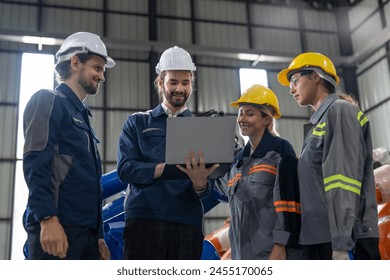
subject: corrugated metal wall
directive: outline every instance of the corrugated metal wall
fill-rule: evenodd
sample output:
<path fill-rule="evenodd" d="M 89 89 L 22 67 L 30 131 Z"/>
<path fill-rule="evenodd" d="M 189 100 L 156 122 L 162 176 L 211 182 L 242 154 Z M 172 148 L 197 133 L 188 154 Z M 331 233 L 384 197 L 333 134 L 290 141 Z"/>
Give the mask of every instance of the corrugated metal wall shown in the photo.
<path fill-rule="evenodd" d="M 390 150 L 390 127 L 387 121 L 390 115 L 390 83 L 389 50 L 389 42 L 384 47 L 379 49 L 358 65 L 357 69 L 361 108 L 367 114 L 371 124 L 373 140 L 373 149 L 383 147 Z M 383 1 L 384 5 L 383 9 L 380 9 L 376 0 L 368 0 L 361 3 L 349 11 L 349 17 L 352 31 L 351 35 L 355 54 L 361 52 L 364 48 L 367 42 L 373 39 L 375 35 L 385 28 L 390 26 L 390 5 L 389 1 Z"/>
<path fill-rule="evenodd" d="M 84 1 L 54 0 L 0 1 L 0 34 L 51 34 L 61 39 L 76 31 L 90 31 L 107 38 L 110 55 L 116 59 L 117 67 L 107 70 L 105 83 L 98 95 L 87 99 L 94 116 L 92 123 L 101 141 L 100 150 L 103 157 L 104 170 L 109 171 L 115 168 L 118 136 L 129 113 L 150 109 L 154 96 L 153 81 L 156 59 L 166 47 L 177 45 L 199 50 L 194 58 L 198 67 L 196 85 L 197 89 L 191 98 L 189 107 L 195 112 L 202 112 L 213 109 L 235 115 L 237 111 L 228 104 L 239 97 L 239 67 L 251 67 L 251 63 L 225 53 L 251 53 L 292 56 L 305 51 L 319 51 L 333 58 L 340 57 L 341 51 L 336 17 L 332 11 L 315 11 L 302 1 L 288 1 L 283 6 L 251 1 L 215 0 L 158 0 L 154 1 L 138 0 L 90 0 Z M 9 258 L 12 198 L 16 157 L 16 135 L 20 55 L 22 51 L 37 52 L 37 46 L 9 41 L 0 40 L 0 85 L 0 160 L 2 184 L 0 191 L 0 259 Z M 386 127 L 383 118 L 389 115 L 389 48 L 388 44 L 358 66 L 358 83 L 363 111 L 367 109 L 373 128 L 374 146 L 389 146 L 390 127 Z M 278 122 L 280 135 L 290 141 L 298 154 L 303 140 L 302 124 L 308 120 L 311 111 L 307 108 L 300 108 L 290 96 L 286 87 L 281 87 L 277 81 L 277 72 L 287 64 L 259 62 L 256 67 L 268 70 L 269 85 L 278 95 L 283 116 Z M 382 0 L 384 9 L 378 9 L 378 0 L 364 0 L 348 13 L 351 30 L 354 52 L 358 52 L 374 34 L 387 26 L 390 20 L 390 1 Z M 222 205 L 207 214 L 205 221 L 205 234 L 221 226 L 228 213 L 228 205 Z M 43 46 L 43 53 L 55 53 L 59 46 Z"/>
<path fill-rule="evenodd" d="M 5 259 L 9 256 L 12 224 L 13 204 L 13 192 L 15 179 L 16 157 L 16 143 L 18 118 L 19 86 L 21 55 L 15 54 L 6 54 L 0 52 L 0 64 L 5 71 L 1 71 L 0 78 L 0 155 L 0 176 L 1 180 L 0 191 L 0 259 Z"/>

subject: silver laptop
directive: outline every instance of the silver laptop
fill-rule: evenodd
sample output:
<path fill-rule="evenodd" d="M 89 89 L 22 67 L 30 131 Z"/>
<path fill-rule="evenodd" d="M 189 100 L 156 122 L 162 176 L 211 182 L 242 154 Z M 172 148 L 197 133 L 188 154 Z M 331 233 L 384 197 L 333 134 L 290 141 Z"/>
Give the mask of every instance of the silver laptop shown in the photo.
<path fill-rule="evenodd" d="M 235 139 L 236 117 L 232 116 L 226 116 L 222 117 L 171 117 L 167 119 L 166 156 L 166 164 L 185 164 L 185 155 L 190 150 L 194 150 L 197 156 L 197 151 L 201 149 L 205 157 L 206 163 L 231 163 L 233 160 Z"/>

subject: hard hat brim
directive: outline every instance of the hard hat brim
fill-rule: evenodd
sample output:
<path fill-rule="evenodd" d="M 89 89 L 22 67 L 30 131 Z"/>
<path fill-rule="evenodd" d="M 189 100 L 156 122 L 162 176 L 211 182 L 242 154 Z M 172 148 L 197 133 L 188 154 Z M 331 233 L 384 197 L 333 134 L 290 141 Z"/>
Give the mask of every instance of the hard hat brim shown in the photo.
<path fill-rule="evenodd" d="M 247 102 L 243 102 L 235 101 L 233 102 L 231 102 L 230 105 L 236 108 L 239 108 L 240 106 L 240 104 L 245 104 L 249 105 L 258 106 L 259 104 Z M 273 116 L 275 119 L 279 119 L 281 117 L 281 113 L 279 109 L 274 107 L 274 106 L 271 106 L 275 108 L 275 112 Z"/>
<path fill-rule="evenodd" d="M 75 55 L 79 53 L 85 53 L 85 51 L 74 51 L 76 52 L 67 53 L 66 55 L 62 55 L 58 53 L 56 55 L 57 64 L 61 63 L 61 62 L 69 60 Z M 116 64 L 114 60 L 111 57 L 86 50 L 91 54 L 93 54 L 101 57 L 105 59 L 106 60 L 105 67 L 108 68 L 113 68 Z"/>
<path fill-rule="evenodd" d="M 102 57 L 105 59 L 106 59 L 105 67 L 108 68 L 113 68 L 116 64 L 116 63 L 110 56 L 101 54 L 88 50 L 90 54 L 91 53 Z"/>
<path fill-rule="evenodd" d="M 275 113 L 273 117 L 276 119 L 279 119 L 281 117 L 281 113 L 279 109 L 278 109 L 274 111 L 276 112 Z"/>
<path fill-rule="evenodd" d="M 157 74 L 159 74 L 164 71 L 196 71 L 196 66 L 188 67 L 162 67 L 158 64 L 155 68 Z"/>
<path fill-rule="evenodd" d="M 116 63 L 112 58 L 107 56 L 106 58 L 106 62 L 105 67 L 108 68 L 113 68 L 116 64 Z"/>
<path fill-rule="evenodd" d="M 285 86 L 289 86 L 290 84 L 290 82 L 287 77 L 288 77 L 288 73 L 292 70 L 290 69 L 284 69 L 280 72 L 279 72 L 278 76 L 278 80 L 281 85 Z"/>
<path fill-rule="evenodd" d="M 230 105 L 236 108 L 239 108 L 239 102 L 237 101 L 233 101 L 235 102 L 231 102 Z"/>

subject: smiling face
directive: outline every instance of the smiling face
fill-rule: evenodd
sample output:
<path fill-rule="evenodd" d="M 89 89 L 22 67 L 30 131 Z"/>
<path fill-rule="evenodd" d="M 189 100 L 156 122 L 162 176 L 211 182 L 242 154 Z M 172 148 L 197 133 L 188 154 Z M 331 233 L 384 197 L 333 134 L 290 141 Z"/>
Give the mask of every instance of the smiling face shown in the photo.
<path fill-rule="evenodd" d="M 192 91 L 192 74 L 190 71 L 180 70 L 170 70 L 166 72 L 164 78 L 159 80 L 159 86 L 161 90 L 163 99 L 163 103 L 172 111 L 176 111 L 184 107 L 189 99 L 191 95 Z"/>
<path fill-rule="evenodd" d="M 104 74 L 105 70 L 105 66 L 106 60 L 102 57 L 97 55 L 93 55 L 92 57 L 83 63 L 81 61 L 77 64 L 78 68 L 78 83 L 85 93 L 91 95 L 95 95 L 98 91 L 101 83 L 105 81 Z"/>
<path fill-rule="evenodd" d="M 243 136 L 247 136 L 251 139 L 260 139 L 263 135 L 266 128 L 271 124 L 272 118 L 264 113 L 260 111 L 258 107 L 250 105 L 242 105 L 239 109 L 237 121 L 238 125 L 239 125 L 240 131 Z"/>

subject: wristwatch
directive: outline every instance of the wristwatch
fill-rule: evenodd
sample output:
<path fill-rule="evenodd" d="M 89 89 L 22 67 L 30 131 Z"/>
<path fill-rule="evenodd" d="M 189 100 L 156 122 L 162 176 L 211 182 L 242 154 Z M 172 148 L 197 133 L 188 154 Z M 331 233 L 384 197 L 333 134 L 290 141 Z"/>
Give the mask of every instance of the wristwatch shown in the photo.
<path fill-rule="evenodd" d="M 48 220 L 53 217 L 52 215 L 50 216 L 46 216 L 41 219 L 41 221 Z"/>

